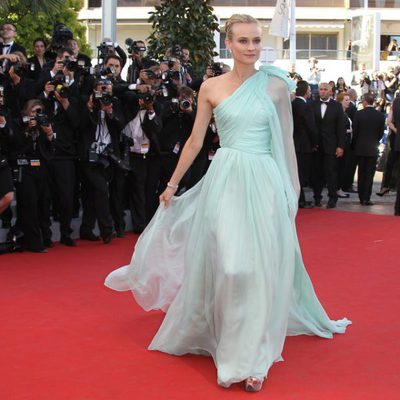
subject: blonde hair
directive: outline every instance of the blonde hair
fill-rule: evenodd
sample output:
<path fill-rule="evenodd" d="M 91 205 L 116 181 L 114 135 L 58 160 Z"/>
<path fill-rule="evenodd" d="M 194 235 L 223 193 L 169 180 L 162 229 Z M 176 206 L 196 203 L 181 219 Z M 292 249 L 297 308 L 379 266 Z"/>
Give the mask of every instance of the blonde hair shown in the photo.
<path fill-rule="evenodd" d="M 225 26 L 226 37 L 231 41 L 233 37 L 232 30 L 233 25 L 239 23 L 256 23 L 261 30 L 261 23 L 255 18 L 249 15 L 245 14 L 234 14 L 226 21 Z"/>

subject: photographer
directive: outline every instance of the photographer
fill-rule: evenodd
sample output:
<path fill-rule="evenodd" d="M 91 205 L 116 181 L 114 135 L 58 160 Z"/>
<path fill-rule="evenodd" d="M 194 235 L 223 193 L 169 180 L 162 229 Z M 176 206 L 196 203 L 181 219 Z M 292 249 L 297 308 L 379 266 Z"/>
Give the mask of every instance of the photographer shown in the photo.
<path fill-rule="evenodd" d="M 204 73 L 203 77 L 197 78 L 193 80 L 190 86 L 194 91 L 199 92 L 201 84 L 206 80 L 215 76 L 218 76 L 229 71 L 230 69 L 226 70 L 227 65 L 222 63 L 223 62 L 214 62 L 207 65 L 205 75 Z"/>
<path fill-rule="evenodd" d="M 154 98 L 154 92 L 149 92 L 145 93 L 137 93 L 137 97 L 131 97 L 129 102 L 125 104 L 124 108 L 126 120 L 128 122 L 122 132 L 124 140 L 129 144 L 129 158 L 132 171 L 128 173 L 129 201 L 134 233 L 141 233 L 144 229 L 149 219 L 149 207 L 150 203 L 149 199 L 153 200 L 156 189 L 156 184 L 149 174 L 149 170 L 152 164 L 159 162 L 159 157 L 160 151 L 157 136 L 161 130 L 161 117 L 162 107 L 158 101 Z"/>
<path fill-rule="evenodd" d="M 159 181 L 156 195 L 162 193 L 167 186 L 168 181 L 176 167 L 182 150 L 192 130 L 196 113 L 194 109 L 194 93 L 191 88 L 183 86 L 178 90 L 178 98 L 173 99 L 164 105 L 162 117 L 162 129 L 159 135 L 159 140 L 161 155 L 161 161 L 160 166 L 157 172 L 157 181 Z M 153 212 L 155 212 L 157 204 L 157 197 L 152 201 L 153 207 Z M 185 179 L 181 182 L 184 186 Z"/>
<path fill-rule="evenodd" d="M 15 25 L 11 23 L 6 23 L 0 26 L 0 32 L 1 39 L 0 48 L 0 55 L 9 55 L 18 51 L 26 55 L 25 48 L 14 41 L 17 34 L 17 30 Z M 2 70 L 7 69 L 8 62 L 6 57 L 0 63 Z"/>
<path fill-rule="evenodd" d="M 75 160 L 77 157 L 76 143 L 77 139 L 77 132 L 79 125 L 79 114 L 77 106 L 77 101 L 74 97 L 70 97 L 69 88 L 65 82 L 62 86 L 50 81 L 46 83 L 41 99 L 45 107 L 44 111 L 48 118 L 48 123 L 52 126 L 54 137 L 53 145 L 54 150 L 52 159 L 48 161 L 48 170 L 49 182 L 52 196 L 53 214 L 59 213 L 60 227 L 60 243 L 70 246 L 75 246 L 76 244 L 70 236 L 72 232 L 71 225 L 73 212 L 74 192 L 76 175 L 75 166 Z"/>
<path fill-rule="evenodd" d="M 152 66 L 157 65 L 156 61 L 155 61 L 150 58 L 145 56 L 146 48 L 145 44 L 142 40 L 134 41 L 129 37 L 125 42 L 129 56 L 131 57 L 131 64 L 128 69 L 127 78 L 128 83 L 137 83 L 139 76 L 140 71 L 144 69 L 148 69 Z"/>
<path fill-rule="evenodd" d="M 90 57 L 80 52 L 80 49 L 78 43 L 75 39 L 69 39 L 67 45 L 68 45 L 68 49 L 72 52 L 72 54 L 78 63 L 81 61 L 84 63 L 82 65 L 86 67 L 90 67 L 92 66 Z"/>
<path fill-rule="evenodd" d="M 105 63 L 106 59 L 110 56 L 115 56 L 120 58 L 121 62 L 121 70 L 126 65 L 127 57 L 123 49 L 115 42 L 108 38 L 104 38 L 101 44 L 97 47 L 98 51 L 98 55 L 97 59 L 99 64 L 95 67 L 98 69 Z"/>
<path fill-rule="evenodd" d="M 82 199 L 83 213 L 80 234 L 81 239 L 94 240 L 99 240 L 92 232 L 97 218 L 102 239 L 105 244 L 109 243 L 115 235 L 109 202 L 109 183 L 113 177 L 114 167 L 121 165 L 120 152 L 120 132 L 124 125 L 124 118 L 118 98 L 112 95 L 112 82 L 108 80 L 98 80 L 95 85 L 93 93 L 82 110 L 79 143 L 79 154 L 82 177 Z"/>
<path fill-rule="evenodd" d="M 51 159 L 53 152 L 53 146 L 54 134 L 51 126 L 47 122 L 47 118 L 43 113 L 44 105 L 38 100 L 30 100 L 25 105 L 22 111 L 22 117 L 13 120 L 6 119 L 2 134 L 7 136 L 7 143 L 9 151 L 9 162 L 12 169 L 16 189 L 17 201 L 18 227 L 23 231 L 22 245 L 24 249 L 35 252 L 47 252 L 46 247 L 52 247 L 50 221 L 48 210 L 49 202 L 47 180 L 47 169 L 46 162 Z"/>
<path fill-rule="evenodd" d="M 43 91 L 46 84 L 50 81 L 58 91 L 65 87 L 64 90 L 69 92 L 69 97 L 79 98 L 79 91 L 77 83 L 75 80 L 75 72 L 77 65 L 77 63 L 71 51 L 65 48 L 61 48 L 57 50 L 57 54 L 53 64 L 51 67 L 44 68 L 39 79 L 38 85 L 41 91 Z"/>
<path fill-rule="evenodd" d="M 3 132 L 6 125 L 6 118 L 4 114 L 1 109 L 0 116 L 0 215 L 8 208 L 11 203 L 13 199 L 13 185 L 11 173 L 7 160 L 5 153 L 3 150 L 4 132 Z"/>

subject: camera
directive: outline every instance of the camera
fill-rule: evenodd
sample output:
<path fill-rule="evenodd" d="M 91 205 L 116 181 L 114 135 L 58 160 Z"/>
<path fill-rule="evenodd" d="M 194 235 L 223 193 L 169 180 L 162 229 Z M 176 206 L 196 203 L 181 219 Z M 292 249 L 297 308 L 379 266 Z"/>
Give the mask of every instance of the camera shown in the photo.
<path fill-rule="evenodd" d="M 179 71 L 172 70 L 170 69 L 162 74 L 162 80 L 166 83 L 168 83 L 170 79 L 179 80 L 180 80 L 181 76 Z"/>
<path fill-rule="evenodd" d="M 181 59 L 182 57 L 182 49 L 181 45 L 177 44 L 176 44 L 172 46 L 171 52 L 172 56 L 176 58 Z"/>
<path fill-rule="evenodd" d="M 19 62 L 15 63 L 12 63 L 11 66 L 12 66 L 15 73 L 20 77 L 22 77 L 25 73 L 36 70 L 35 69 L 35 65 L 32 63 L 26 63 Z"/>
<path fill-rule="evenodd" d="M 222 75 L 223 71 L 222 69 L 223 67 L 223 63 L 217 62 L 213 62 L 215 63 L 210 64 L 210 68 L 212 69 L 213 73 L 214 76 L 218 76 Z"/>
<path fill-rule="evenodd" d="M 138 41 L 134 41 L 132 38 L 128 38 L 125 40 L 125 44 L 128 54 L 137 54 L 140 52 L 144 52 L 146 51 L 146 47 L 144 46 L 138 46 Z"/>
<path fill-rule="evenodd" d="M 54 92 L 57 91 L 62 98 L 68 98 L 70 93 L 69 89 L 70 88 L 64 85 L 67 81 L 65 76 L 61 73 L 57 73 L 49 83 L 49 84 L 54 86 L 54 91 L 50 92 L 50 95 L 54 95 Z"/>
<path fill-rule="evenodd" d="M 41 112 L 37 112 L 35 118 L 35 119 L 40 126 L 50 126 L 50 122 L 48 117 L 45 113 Z"/>
<path fill-rule="evenodd" d="M 73 39 L 73 34 L 70 28 L 63 24 L 59 24 L 55 26 L 52 37 L 51 43 L 50 45 L 52 49 L 57 50 L 61 48 L 66 48 L 68 44 L 68 40 Z"/>
<path fill-rule="evenodd" d="M 143 101 L 146 105 L 151 104 L 154 102 L 154 92 L 150 91 L 152 92 L 148 92 L 142 93 L 138 92 L 137 95 L 139 99 L 143 100 Z"/>
<path fill-rule="evenodd" d="M 99 107 L 100 107 L 100 102 L 104 105 L 108 105 L 112 104 L 112 95 L 107 91 L 105 86 L 104 86 L 100 89 L 102 90 L 95 90 L 94 93 L 93 100 L 96 106 Z"/>
<path fill-rule="evenodd" d="M 191 103 L 190 101 L 186 99 L 182 99 L 179 103 L 180 107 L 182 110 L 186 110 L 190 108 L 191 108 Z"/>
<path fill-rule="evenodd" d="M 98 47 L 97 45 L 98 53 L 98 60 L 103 60 L 109 56 L 115 54 L 114 42 L 109 42 L 103 41 Z"/>
<path fill-rule="evenodd" d="M 107 168 L 110 164 L 110 161 L 114 163 L 117 167 L 127 172 L 131 170 L 130 166 L 120 158 L 114 154 L 114 150 L 109 143 L 102 151 L 98 153 L 97 150 L 99 145 L 101 146 L 105 144 L 101 143 L 100 144 L 93 142 L 89 150 L 89 162 L 95 164 L 102 166 L 103 168 Z"/>

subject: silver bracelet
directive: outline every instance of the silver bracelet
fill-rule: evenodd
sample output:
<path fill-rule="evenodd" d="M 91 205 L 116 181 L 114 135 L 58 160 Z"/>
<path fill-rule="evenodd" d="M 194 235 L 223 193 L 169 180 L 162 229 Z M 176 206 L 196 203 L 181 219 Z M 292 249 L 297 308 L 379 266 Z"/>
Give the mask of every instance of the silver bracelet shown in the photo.
<path fill-rule="evenodd" d="M 169 182 L 167 183 L 167 187 L 177 190 L 175 189 L 178 189 L 179 185 L 175 185 Z"/>

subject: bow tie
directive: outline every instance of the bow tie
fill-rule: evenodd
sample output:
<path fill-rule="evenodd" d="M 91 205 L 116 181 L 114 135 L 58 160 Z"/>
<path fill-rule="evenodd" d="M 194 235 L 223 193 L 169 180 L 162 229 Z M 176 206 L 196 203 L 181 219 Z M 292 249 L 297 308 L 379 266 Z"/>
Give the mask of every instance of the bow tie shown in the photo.
<path fill-rule="evenodd" d="M 9 44 L 2 44 L 3 49 L 4 48 L 7 47 L 11 47 L 11 45 Z"/>
<path fill-rule="evenodd" d="M 320 99 L 320 102 L 323 103 L 327 104 L 331 101 L 330 100 L 326 100 L 326 101 Z"/>

